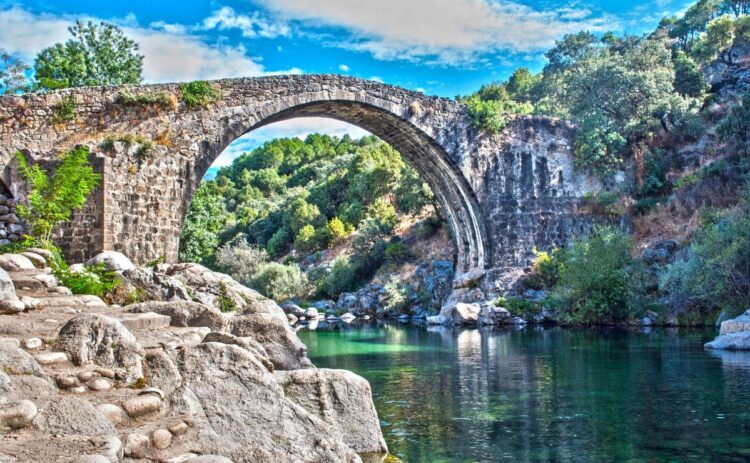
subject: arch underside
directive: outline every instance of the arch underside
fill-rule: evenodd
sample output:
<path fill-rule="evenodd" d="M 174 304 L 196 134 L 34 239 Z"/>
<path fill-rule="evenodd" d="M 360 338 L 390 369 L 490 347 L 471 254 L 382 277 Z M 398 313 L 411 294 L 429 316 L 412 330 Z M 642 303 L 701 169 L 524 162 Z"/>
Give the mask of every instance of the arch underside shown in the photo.
<path fill-rule="evenodd" d="M 229 144 L 238 136 L 268 124 L 299 117 L 322 117 L 335 119 L 358 126 L 379 137 L 401 153 L 405 161 L 417 171 L 433 191 L 451 229 L 455 247 L 456 271 L 463 272 L 488 268 L 490 255 L 488 251 L 484 219 L 470 186 L 448 155 L 434 140 L 408 121 L 390 112 L 368 104 L 350 101 L 327 100 L 294 106 L 274 113 L 258 121 L 249 128 L 229 132 L 225 144 Z"/>

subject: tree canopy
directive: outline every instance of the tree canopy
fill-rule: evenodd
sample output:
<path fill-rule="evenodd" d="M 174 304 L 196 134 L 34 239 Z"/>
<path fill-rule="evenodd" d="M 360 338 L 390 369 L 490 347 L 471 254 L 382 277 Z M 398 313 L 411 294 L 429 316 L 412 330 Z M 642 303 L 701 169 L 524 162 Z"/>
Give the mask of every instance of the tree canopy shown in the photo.
<path fill-rule="evenodd" d="M 34 69 L 38 88 L 43 89 L 105 85 L 137 84 L 142 82 L 143 56 L 137 53 L 139 47 L 135 42 L 127 37 L 117 26 L 103 22 L 97 23 L 79 21 L 68 29 L 73 37 L 64 43 L 58 43 L 41 51 L 36 58 Z"/>

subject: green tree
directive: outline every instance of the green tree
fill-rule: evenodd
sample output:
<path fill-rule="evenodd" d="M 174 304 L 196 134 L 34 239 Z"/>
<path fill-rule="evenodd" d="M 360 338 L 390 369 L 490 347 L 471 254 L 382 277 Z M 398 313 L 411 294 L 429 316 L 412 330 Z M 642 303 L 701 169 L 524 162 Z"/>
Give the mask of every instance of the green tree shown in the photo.
<path fill-rule="evenodd" d="M 328 241 L 330 245 L 335 245 L 339 243 L 345 239 L 352 231 L 351 227 L 347 225 L 337 217 L 335 217 L 329 221 L 326 227 L 328 237 Z"/>
<path fill-rule="evenodd" d="M 590 237 L 576 240 L 565 252 L 553 254 L 556 259 L 562 259 L 560 263 L 547 263 L 548 266 L 556 266 L 559 273 L 558 281 L 553 292 L 554 305 L 563 310 L 569 321 L 577 323 L 596 323 L 621 321 L 634 314 L 639 308 L 634 304 L 635 298 L 631 291 L 636 287 L 636 265 L 630 254 L 632 242 L 620 229 L 604 228 L 595 231 Z"/>
<path fill-rule="evenodd" d="M 516 69 L 509 78 L 506 86 L 508 93 L 513 100 L 520 102 L 533 103 L 537 87 L 541 81 L 541 76 L 533 74 L 530 70 L 524 67 Z"/>
<path fill-rule="evenodd" d="M 316 232 L 315 228 L 311 225 L 307 224 L 300 229 L 295 237 L 294 244 L 295 248 L 301 251 L 315 251 L 318 247 L 318 239 L 319 235 Z"/>
<path fill-rule="evenodd" d="M 44 49 L 37 56 L 34 67 L 38 87 L 42 89 L 105 85 L 139 84 L 142 80 L 143 56 L 137 53 L 138 45 L 126 36 L 117 26 L 102 22 L 98 24 L 79 21 L 68 29 L 73 37 L 66 42 L 60 43 Z"/>
<path fill-rule="evenodd" d="M 30 84 L 26 74 L 30 70 L 29 66 L 19 59 L 12 56 L 4 50 L 0 48 L 0 93 L 9 94 L 30 91 Z"/>
<path fill-rule="evenodd" d="M 690 57 L 684 51 L 678 51 L 674 59 L 675 79 L 673 84 L 676 91 L 684 96 L 700 98 L 707 92 L 708 86 L 704 80 L 700 66 Z"/>
<path fill-rule="evenodd" d="M 307 278 L 297 265 L 285 265 L 274 262 L 261 265 L 252 278 L 252 285 L 262 294 L 276 301 L 280 302 L 291 299 L 305 296 L 309 290 L 309 284 Z"/>
<path fill-rule="evenodd" d="M 726 143 L 739 154 L 745 155 L 750 154 L 750 92 L 743 96 L 742 104 L 733 107 L 725 118 L 718 125 L 716 131 L 721 141 Z"/>
<path fill-rule="evenodd" d="M 228 214 L 222 196 L 213 191 L 210 184 L 201 182 L 193 197 L 182 230 L 179 255 L 181 261 L 203 263 L 209 262 L 219 245 L 219 234 L 227 220 Z"/>
<path fill-rule="evenodd" d="M 27 183 L 28 191 L 26 204 L 20 204 L 18 208 L 19 215 L 26 221 L 34 235 L 45 245 L 51 245 L 51 236 L 56 225 L 70 220 L 73 211 L 81 209 L 84 205 L 88 196 L 92 193 L 99 183 L 101 175 L 95 173 L 89 161 L 89 149 L 85 146 L 81 146 L 63 153 L 59 163 L 51 177 L 37 164 L 29 165 L 22 153 L 18 152 L 15 157 L 20 171 Z"/>
<path fill-rule="evenodd" d="M 731 64 L 731 57 L 730 48 L 734 42 L 735 38 L 735 24 L 733 19 L 729 15 L 724 15 L 708 23 L 705 34 L 695 43 L 691 49 L 691 54 L 696 57 L 700 61 L 705 63 L 710 61 L 718 56 L 721 60 Z"/>

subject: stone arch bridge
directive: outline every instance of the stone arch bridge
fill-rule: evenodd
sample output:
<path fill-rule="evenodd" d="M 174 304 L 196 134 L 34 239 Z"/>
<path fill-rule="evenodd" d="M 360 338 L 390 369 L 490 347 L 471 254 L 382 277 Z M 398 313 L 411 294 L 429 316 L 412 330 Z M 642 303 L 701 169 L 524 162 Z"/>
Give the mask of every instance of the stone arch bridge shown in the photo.
<path fill-rule="evenodd" d="M 53 164 L 58 153 L 82 143 L 90 145 L 95 166 L 102 175 L 102 183 L 85 207 L 61 233 L 57 239 L 71 259 L 82 260 L 104 249 L 117 250 L 142 263 L 164 255 L 169 262 L 177 259 L 180 231 L 192 195 L 210 164 L 235 138 L 266 124 L 301 116 L 322 116 L 341 120 L 364 128 L 395 147 L 431 187 L 452 230 L 455 246 L 456 276 L 454 287 L 470 291 L 481 278 L 483 288 L 492 293 L 507 288 L 527 265 L 533 246 L 543 248 L 565 242 L 573 233 L 587 226 L 589 220 L 576 211 L 577 200 L 584 192 L 598 189 L 596 182 L 574 169 L 571 153 L 572 127 L 563 122 L 544 118 L 517 117 L 502 134 L 489 135 L 471 128 L 465 107 L 456 101 L 438 98 L 375 82 L 335 75 L 305 75 L 217 80 L 210 84 L 221 93 L 218 101 L 205 107 L 189 108 L 181 100 L 178 84 L 70 89 L 47 93 L 0 97 L 0 164 L 4 181 L 15 195 L 24 196 L 12 158 L 19 149 L 35 161 Z M 148 159 L 139 158 L 136 147 L 116 146 L 102 149 L 101 141 L 116 134 L 136 134 L 152 140 L 156 149 Z M 160 94 L 169 96 L 170 105 L 128 104 L 121 96 L 125 91 L 133 95 Z M 63 101 L 73 101 L 74 116 L 65 122 L 56 117 Z"/>

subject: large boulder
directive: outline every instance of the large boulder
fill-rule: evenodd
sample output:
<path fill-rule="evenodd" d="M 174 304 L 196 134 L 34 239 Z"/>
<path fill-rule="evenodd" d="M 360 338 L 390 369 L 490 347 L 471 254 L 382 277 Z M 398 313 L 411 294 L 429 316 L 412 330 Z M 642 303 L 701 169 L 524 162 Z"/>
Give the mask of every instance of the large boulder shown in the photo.
<path fill-rule="evenodd" d="M 740 332 L 735 332 L 721 335 L 704 345 L 705 348 L 710 349 L 737 350 L 750 350 L 750 331 L 742 331 Z"/>
<path fill-rule="evenodd" d="M 478 323 L 481 325 L 506 325 L 511 322 L 512 316 L 508 310 L 502 307 L 497 306 L 491 302 L 487 302 L 480 305 L 480 313 L 478 319 Z"/>
<path fill-rule="evenodd" d="M 86 263 L 87 265 L 92 266 L 103 264 L 107 270 L 121 273 L 124 272 L 136 269 L 136 266 L 122 253 L 114 251 L 104 251 L 89 259 Z"/>
<path fill-rule="evenodd" d="M 330 431 L 330 426 L 287 399 L 274 377 L 252 353 L 235 345 L 211 342 L 180 350 L 177 355 L 176 364 L 182 378 L 181 386 L 172 395 L 171 404 L 175 412 L 193 416 L 197 431 L 195 443 L 201 447 L 203 453 L 219 454 L 238 462 L 357 462 L 362 461 L 355 452 Z"/>
<path fill-rule="evenodd" d="M 122 273 L 120 277 L 124 290 L 120 291 L 123 296 L 123 300 L 117 300 L 118 303 L 125 304 L 128 297 L 132 300 L 134 295 L 138 300 L 165 301 L 191 301 L 190 293 L 184 283 L 177 279 L 163 273 L 156 271 L 151 268 L 140 268 L 140 267 Z"/>
<path fill-rule="evenodd" d="M 231 320 L 231 333 L 237 336 L 251 338 L 263 347 L 276 370 L 293 370 L 314 367 L 307 355 L 307 348 L 297 336 L 286 320 L 280 320 L 276 317 L 267 313 L 235 315 Z"/>
<path fill-rule="evenodd" d="M 225 331 L 228 326 L 228 320 L 219 310 L 197 302 L 181 301 L 153 301 L 129 305 L 125 307 L 126 311 L 132 313 L 145 313 L 152 312 L 171 317 L 171 325 L 179 327 L 207 327 L 214 331 Z"/>
<path fill-rule="evenodd" d="M 452 305 L 444 306 L 441 310 L 441 316 L 450 323 L 458 325 L 477 325 L 482 306 L 476 303 L 465 303 L 459 302 Z"/>
<path fill-rule="evenodd" d="M 284 390 L 286 397 L 318 417 L 329 425 L 329 431 L 337 436 L 350 447 L 359 453 L 387 453 L 387 446 L 381 432 L 378 416 L 372 400 L 370 385 L 365 379 L 347 370 L 317 369 L 290 371 L 276 371 L 274 376 Z"/>
<path fill-rule="evenodd" d="M 206 305 L 219 309 L 222 300 L 239 312 L 262 313 L 273 315 L 286 323 L 286 314 L 276 303 L 253 290 L 244 286 L 228 275 L 213 271 L 201 265 L 193 263 L 181 263 L 169 266 L 164 269 L 166 274 L 179 280 L 192 290 L 193 299 Z"/>
<path fill-rule="evenodd" d="M 0 254 L 0 268 L 9 271 L 34 270 L 36 268 L 32 261 L 28 258 L 19 254 Z"/>
<path fill-rule="evenodd" d="M 80 314 L 67 322 L 60 330 L 58 338 L 57 348 L 69 355 L 72 362 L 76 365 L 82 365 L 91 362 L 104 367 L 118 370 L 123 380 L 127 382 L 132 382 L 143 376 L 142 359 L 142 348 L 137 342 L 135 337 L 119 320 L 99 314 Z"/>
<path fill-rule="evenodd" d="M 732 319 L 726 320 L 721 323 L 720 334 L 722 335 L 746 331 L 750 331 L 750 308 L 746 312 L 739 316 Z"/>

